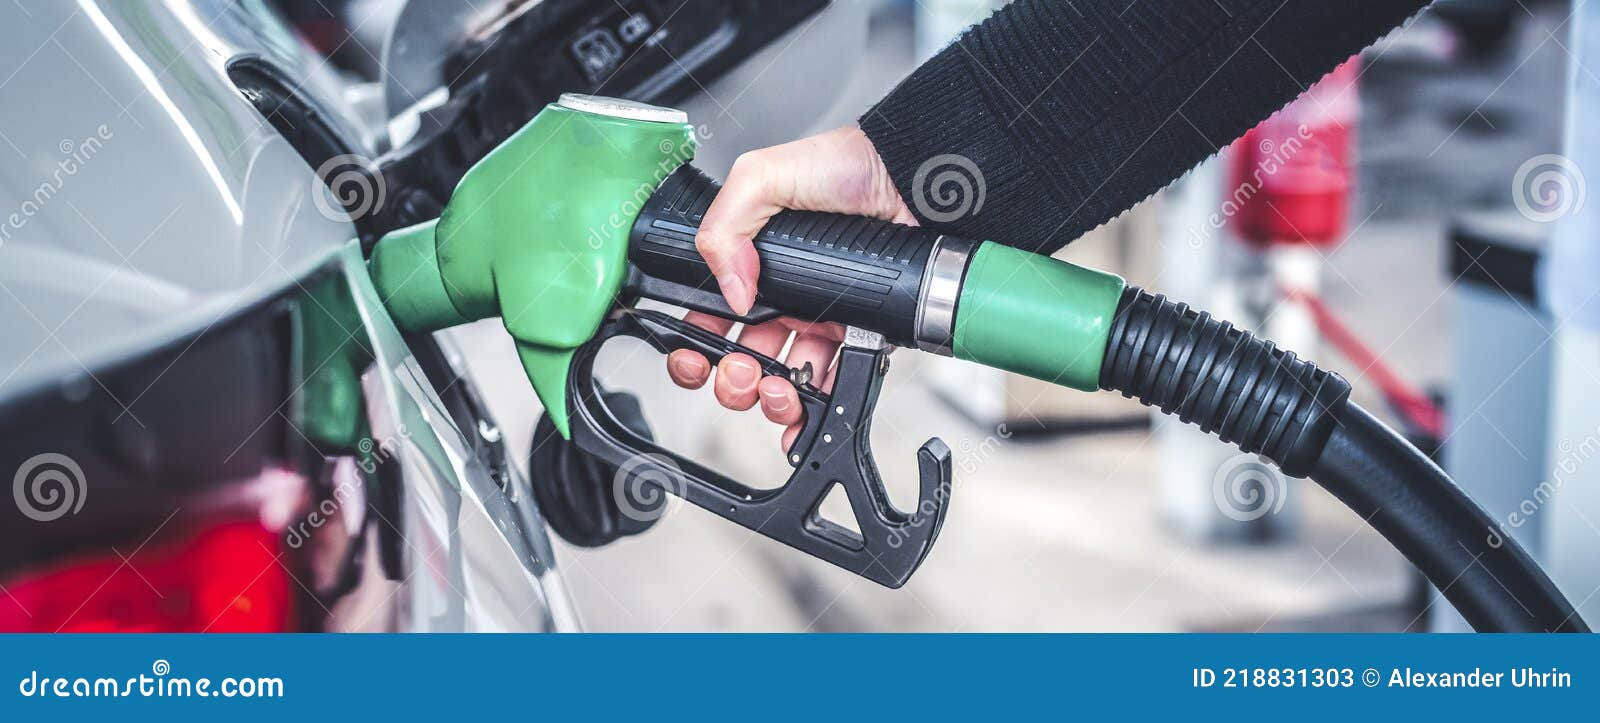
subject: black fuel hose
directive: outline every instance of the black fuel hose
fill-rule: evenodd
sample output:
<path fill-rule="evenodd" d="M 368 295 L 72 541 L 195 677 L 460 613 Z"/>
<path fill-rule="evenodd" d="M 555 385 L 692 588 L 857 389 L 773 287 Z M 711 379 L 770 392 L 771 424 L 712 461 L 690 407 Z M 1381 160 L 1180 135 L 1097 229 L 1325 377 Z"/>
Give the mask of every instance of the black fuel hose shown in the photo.
<path fill-rule="evenodd" d="M 1350 384 L 1340 377 L 1210 315 L 1130 286 L 1120 299 L 1101 369 L 1100 386 L 1140 400 L 1241 448 L 1273 460 L 1287 476 L 1312 478 L 1366 520 L 1431 581 L 1475 629 L 1485 632 L 1588 632 L 1588 628 L 1570 603 L 1532 558 L 1430 459 L 1349 398 Z"/>
<path fill-rule="evenodd" d="M 1360 406 L 1348 402 L 1338 414 L 1338 422 L 1309 476 L 1360 515 L 1401 551 L 1444 595 L 1473 627 L 1481 631 L 1526 632 L 1588 632 L 1587 626 L 1569 602 L 1518 543 L 1503 534 L 1495 521 L 1426 456 Z"/>

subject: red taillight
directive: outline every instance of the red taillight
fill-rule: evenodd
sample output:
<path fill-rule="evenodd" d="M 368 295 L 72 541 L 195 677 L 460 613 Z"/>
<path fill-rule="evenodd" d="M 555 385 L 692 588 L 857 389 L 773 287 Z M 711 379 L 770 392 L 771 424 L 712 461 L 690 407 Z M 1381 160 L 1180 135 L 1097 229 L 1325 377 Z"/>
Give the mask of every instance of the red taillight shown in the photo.
<path fill-rule="evenodd" d="M 3 583 L 6 594 L 0 594 L 0 630 L 29 632 L 279 632 L 291 629 L 293 617 L 292 579 L 279 560 L 279 535 L 250 520 L 213 525 L 175 541 L 151 544 L 125 560 L 118 552 L 74 559 Z"/>

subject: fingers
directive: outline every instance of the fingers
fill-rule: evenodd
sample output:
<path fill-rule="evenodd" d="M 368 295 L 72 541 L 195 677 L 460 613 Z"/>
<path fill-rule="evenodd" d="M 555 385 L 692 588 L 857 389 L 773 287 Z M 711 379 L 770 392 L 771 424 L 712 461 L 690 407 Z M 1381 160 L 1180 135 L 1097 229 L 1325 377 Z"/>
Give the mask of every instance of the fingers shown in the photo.
<path fill-rule="evenodd" d="M 797 141 L 744 154 L 736 162 L 702 220 L 695 242 L 732 310 L 745 314 L 754 306 L 760 266 L 752 241 L 769 220 L 785 208 L 863 215 L 914 225 L 916 218 L 900 197 L 890 174 L 868 138 L 858 127 L 848 126 Z M 717 364 L 713 391 L 718 401 L 727 408 L 742 411 L 760 403 L 767 419 L 786 426 L 782 441 L 786 450 L 793 442 L 803 415 L 798 392 L 783 378 L 762 379 L 759 366 L 749 354 L 729 354 Z M 746 328 L 740 335 L 740 343 L 759 354 L 776 358 L 792 333 L 796 336 L 784 364 L 793 368 L 812 367 L 811 384 L 825 391 L 833 387 L 831 367 L 844 331 L 836 324 L 811 325 L 787 319 Z M 698 389 L 711 377 L 712 365 L 700 354 L 682 351 L 669 355 L 668 372 L 676 385 Z M 692 314 L 686 319 L 715 333 L 727 334 L 729 322 L 702 314 Z"/>
<path fill-rule="evenodd" d="M 745 327 L 738 336 L 737 342 L 754 352 L 768 357 L 777 358 L 790 337 L 792 330 L 782 318 L 772 321 Z"/>
<path fill-rule="evenodd" d="M 802 411 L 797 391 L 787 380 L 775 377 L 767 377 L 759 382 L 758 389 L 763 414 L 772 422 L 783 425 L 792 425 L 801 421 Z"/>
<path fill-rule="evenodd" d="M 688 350 L 675 350 L 668 355 L 667 366 L 669 376 L 676 385 L 688 389 L 700 389 L 709 378 L 711 368 L 707 359 L 702 354 Z M 718 335 L 725 335 L 735 322 L 718 317 L 697 312 L 689 312 L 684 317 L 685 321 Z"/>
<path fill-rule="evenodd" d="M 841 340 L 832 336 L 830 331 L 819 326 L 798 332 L 787 357 L 785 363 L 792 368 L 800 369 L 809 363 L 813 371 L 811 385 L 824 391 L 832 390 L 831 366 Z"/>
<path fill-rule="evenodd" d="M 714 394 L 719 403 L 730 410 L 741 411 L 747 410 L 755 405 L 758 395 L 756 387 L 761 378 L 760 370 L 754 359 L 748 355 L 740 353 L 726 355 L 719 363 L 713 387 Z"/>
<path fill-rule="evenodd" d="M 809 363 L 813 368 L 812 385 L 825 391 L 830 390 L 833 382 L 831 367 L 843 334 L 843 329 L 834 323 L 813 325 L 790 321 L 788 325 L 796 327 L 796 336 L 784 363 L 791 368 L 802 368 Z M 801 429 L 804 421 L 798 393 L 786 379 L 768 378 L 761 382 L 758 389 L 763 412 L 770 421 L 786 426 L 780 440 L 781 448 L 787 453 Z"/>
<path fill-rule="evenodd" d="M 744 412 L 759 403 L 766 419 L 786 427 L 780 441 L 786 452 L 800 431 L 804 415 L 798 393 L 788 380 L 778 376 L 764 377 L 757 360 L 747 353 L 728 354 L 717 365 L 713 391 L 718 402 L 728 409 Z M 798 369 L 810 365 L 812 369 L 811 385 L 826 391 L 832 388 L 831 368 L 843 335 L 843 327 L 829 323 L 810 323 L 793 319 L 784 318 L 742 329 L 737 342 L 757 354 L 775 358 L 789 345 L 784 365 Z M 679 349 L 669 354 L 667 364 L 670 378 L 681 387 L 695 389 L 702 387 L 711 376 L 711 366 L 702 354 Z M 719 334 L 726 333 L 733 323 L 717 317 L 691 312 L 684 320 Z"/>
<path fill-rule="evenodd" d="M 731 320 L 716 316 L 699 312 L 688 311 L 683 318 L 684 321 L 718 335 L 726 335 L 733 326 L 735 322 Z"/>
<path fill-rule="evenodd" d="M 747 313 L 754 303 L 759 261 L 752 240 L 770 218 L 781 210 L 774 198 L 763 163 L 755 153 L 745 153 L 734 165 L 723 187 L 706 212 L 696 238 L 697 250 L 705 259 L 730 307 L 737 313 Z"/>
<path fill-rule="evenodd" d="M 785 428 L 780 439 L 781 448 L 786 453 L 789 451 L 798 435 L 802 429 L 802 424 L 796 423 Z"/>
<path fill-rule="evenodd" d="M 868 138 L 858 127 L 848 126 L 789 143 L 745 153 L 738 158 L 702 220 L 696 239 L 697 250 L 706 260 L 731 308 L 743 315 L 753 306 L 759 271 L 759 261 L 752 240 L 772 217 L 785 208 L 864 215 L 914 224 L 915 218 L 900 197 L 886 167 Z"/>
<path fill-rule="evenodd" d="M 669 376 L 674 383 L 680 387 L 687 389 L 698 389 L 702 387 L 709 377 L 710 367 L 707 359 L 701 354 L 688 350 L 676 350 L 669 354 L 667 360 L 667 367 Z"/>
<path fill-rule="evenodd" d="M 725 358 L 719 366 L 718 380 L 723 383 L 715 391 L 718 401 L 728 408 L 741 411 L 749 409 L 759 399 L 764 415 L 772 422 L 786 426 L 780 440 L 782 449 L 787 452 L 802 427 L 803 413 L 797 390 L 787 381 L 778 377 L 760 377 L 753 358 L 743 354 L 735 354 Z M 682 388 L 695 389 L 702 387 L 710 376 L 710 368 L 703 354 L 679 349 L 668 356 L 669 377 Z M 750 378 L 756 378 L 754 394 L 749 390 Z M 831 387 L 831 377 L 825 381 Z"/>
<path fill-rule="evenodd" d="M 747 410 L 754 406 L 759 396 L 757 386 L 761 379 L 761 370 L 755 359 L 743 352 L 726 355 L 717 366 L 718 372 L 713 387 L 714 394 L 720 403 L 727 408 L 739 411 Z M 776 357 L 791 334 L 789 328 L 778 320 L 757 325 L 746 327 L 739 336 L 738 342 L 755 353 L 770 357 Z"/>

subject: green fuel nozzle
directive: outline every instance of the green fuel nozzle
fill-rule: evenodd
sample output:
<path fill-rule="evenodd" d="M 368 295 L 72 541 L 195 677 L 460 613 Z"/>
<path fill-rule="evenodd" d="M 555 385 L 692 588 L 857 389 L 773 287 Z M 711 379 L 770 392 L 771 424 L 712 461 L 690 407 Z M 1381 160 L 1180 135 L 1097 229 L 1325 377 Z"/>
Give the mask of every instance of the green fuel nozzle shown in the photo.
<path fill-rule="evenodd" d="M 369 267 L 376 287 L 397 325 L 410 332 L 432 331 L 483 318 L 499 317 L 515 341 L 524 370 L 555 425 L 567 437 L 567 376 L 574 350 L 591 339 L 613 305 L 626 277 L 629 231 L 641 205 L 670 173 L 694 156 L 694 131 L 681 111 L 592 96 L 567 95 L 547 108 L 467 171 L 438 219 L 389 233 L 375 245 Z"/>

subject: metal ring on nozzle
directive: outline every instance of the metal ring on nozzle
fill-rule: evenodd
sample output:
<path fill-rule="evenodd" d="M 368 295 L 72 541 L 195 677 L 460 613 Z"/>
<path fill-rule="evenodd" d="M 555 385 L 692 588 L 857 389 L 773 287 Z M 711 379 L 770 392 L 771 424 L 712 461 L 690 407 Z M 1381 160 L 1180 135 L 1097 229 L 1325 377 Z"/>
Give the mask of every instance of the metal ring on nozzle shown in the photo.
<path fill-rule="evenodd" d="M 921 283 L 914 328 L 915 337 L 918 347 L 924 351 L 948 356 L 952 355 L 956 309 L 967 267 L 976 244 L 968 240 L 943 236 L 936 241 Z"/>

